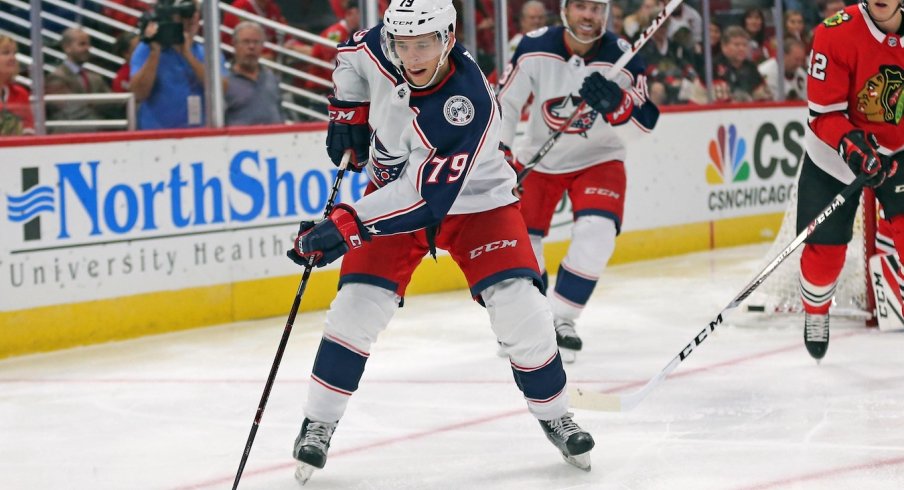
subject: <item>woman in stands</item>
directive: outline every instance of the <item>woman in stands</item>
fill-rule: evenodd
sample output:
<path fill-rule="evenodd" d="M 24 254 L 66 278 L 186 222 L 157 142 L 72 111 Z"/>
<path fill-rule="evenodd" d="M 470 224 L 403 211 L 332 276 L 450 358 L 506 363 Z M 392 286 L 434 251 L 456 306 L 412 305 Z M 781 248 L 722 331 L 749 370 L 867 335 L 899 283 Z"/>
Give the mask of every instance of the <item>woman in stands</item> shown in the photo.
<path fill-rule="evenodd" d="M 29 90 L 23 86 L 16 83 L 15 78 L 19 72 L 19 65 L 16 59 L 17 46 L 14 40 L 6 35 L 0 33 L 0 136 L 14 136 L 26 134 L 34 134 L 33 116 L 31 110 L 29 100 Z"/>

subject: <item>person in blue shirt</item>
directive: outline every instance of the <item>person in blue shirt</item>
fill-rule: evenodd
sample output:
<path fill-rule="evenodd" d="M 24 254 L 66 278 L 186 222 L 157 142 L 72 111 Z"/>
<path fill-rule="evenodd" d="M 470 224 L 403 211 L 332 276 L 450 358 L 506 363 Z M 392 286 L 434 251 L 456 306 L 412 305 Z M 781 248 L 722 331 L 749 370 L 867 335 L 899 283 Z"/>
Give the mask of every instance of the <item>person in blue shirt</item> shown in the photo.
<path fill-rule="evenodd" d="M 200 27 L 200 14 L 196 2 L 194 12 L 189 16 L 173 15 L 173 22 L 182 22 L 184 42 L 167 45 L 157 22 L 148 22 L 142 33 L 142 40 L 133 52 L 131 60 L 131 88 L 139 104 L 137 129 L 166 129 L 200 127 L 205 125 L 204 96 L 205 62 L 203 46 L 193 40 Z M 225 82 L 225 60 L 221 56 L 220 63 Z"/>

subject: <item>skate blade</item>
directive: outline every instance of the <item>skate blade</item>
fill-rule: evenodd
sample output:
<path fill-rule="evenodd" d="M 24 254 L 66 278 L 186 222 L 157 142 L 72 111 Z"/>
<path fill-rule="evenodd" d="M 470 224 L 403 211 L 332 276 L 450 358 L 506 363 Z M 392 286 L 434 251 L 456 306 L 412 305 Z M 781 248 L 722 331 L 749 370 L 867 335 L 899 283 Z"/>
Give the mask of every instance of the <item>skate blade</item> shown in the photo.
<path fill-rule="evenodd" d="M 578 351 L 573 350 L 559 347 L 559 351 L 563 362 L 570 364 L 576 361 Z"/>
<path fill-rule="evenodd" d="M 306 463 L 299 462 L 296 467 L 295 476 L 296 480 L 302 485 L 305 485 L 312 475 L 317 468 L 313 466 Z"/>
<path fill-rule="evenodd" d="M 570 464 L 578 468 L 588 472 L 591 470 L 591 464 L 590 455 L 589 451 L 579 455 L 569 455 L 563 452 L 562 455 L 564 460 Z"/>

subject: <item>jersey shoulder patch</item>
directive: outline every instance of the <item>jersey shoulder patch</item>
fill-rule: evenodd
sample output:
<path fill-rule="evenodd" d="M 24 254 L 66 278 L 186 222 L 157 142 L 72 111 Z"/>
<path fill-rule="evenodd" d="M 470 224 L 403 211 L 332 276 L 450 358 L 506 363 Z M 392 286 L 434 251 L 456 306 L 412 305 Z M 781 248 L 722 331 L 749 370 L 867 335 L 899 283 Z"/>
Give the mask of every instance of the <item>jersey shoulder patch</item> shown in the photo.
<path fill-rule="evenodd" d="M 451 124 L 455 126 L 464 126 L 468 124 L 474 119 L 475 109 L 473 104 L 468 97 L 461 95 L 453 95 L 447 99 L 443 106 L 443 114 L 446 120 Z"/>
<path fill-rule="evenodd" d="M 846 22 L 850 21 L 852 17 L 846 11 L 842 10 L 829 17 L 823 20 L 822 24 L 827 28 L 836 27 L 841 25 Z"/>

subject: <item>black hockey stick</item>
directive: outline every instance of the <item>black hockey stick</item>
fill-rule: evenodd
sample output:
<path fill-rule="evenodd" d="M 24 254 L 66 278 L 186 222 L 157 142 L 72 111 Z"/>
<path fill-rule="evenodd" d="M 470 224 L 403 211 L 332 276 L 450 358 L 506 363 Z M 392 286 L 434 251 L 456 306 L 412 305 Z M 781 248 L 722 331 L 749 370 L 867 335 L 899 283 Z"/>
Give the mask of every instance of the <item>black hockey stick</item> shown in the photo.
<path fill-rule="evenodd" d="M 236 490 L 246 464 L 264 411 L 292 329 L 301 301 L 314 266 L 314 260 L 312 256 L 306 265 L 293 302 L 282 336 L 261 397 L 238 469 L 232 488 Z M 349 150 L 344 153 L 333 185 L 330 192 L 324 211 L 323 219 L 327 219 L 333 207 L 339 187 L 350 160 L 352 152 Z"/>
<path fill-rule="evenodd" d="M 577 388 L 570 388 L 569 395 L 572 407 L 600 411 L 629 411 L 636 406 L 683 361 L 688 358 L 695 348 L 701 344 L 717 326 L 723 323 L 724 313 L 738 306 L 789 256 L 827 219 L 855 193 L 861 190 L 865 183 L 871 176 L 866 174 L 860 174 L 855 180 L 844 188 L 797 237 L 774 258 L 706 327 L 702 330 L 655 376 L 636 392 L 627 394 L 608 394 L 588 391 Z"/>
<path fill-rule="evenodd" d="M 650 25 L 643 31 L 638 39 L 632 44 L 630 49 L 624 52 L 615 63 L 607 72 L 605 77 L 611 81 L 639 51 L 672 13 L 684 0 L 671 0 L 659 14 L 652 20 Z M 520 186 L 525 178 L 539 163 L 551 149 L 559 138 L 586 106 L 586 102 L 582 101 L 566 120 L 546 141 L 537 152 L 524 166 L 517 176 L 517 184 Z"/>

